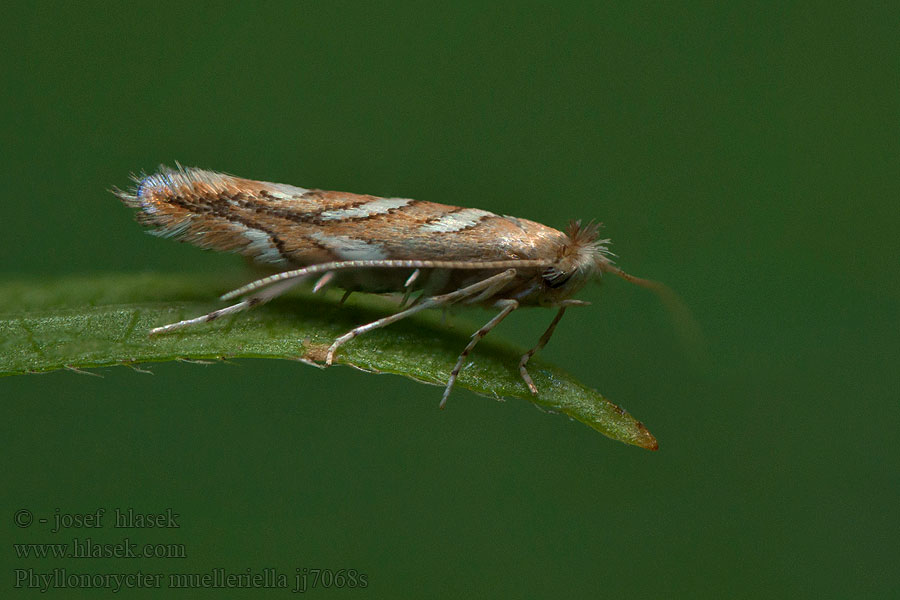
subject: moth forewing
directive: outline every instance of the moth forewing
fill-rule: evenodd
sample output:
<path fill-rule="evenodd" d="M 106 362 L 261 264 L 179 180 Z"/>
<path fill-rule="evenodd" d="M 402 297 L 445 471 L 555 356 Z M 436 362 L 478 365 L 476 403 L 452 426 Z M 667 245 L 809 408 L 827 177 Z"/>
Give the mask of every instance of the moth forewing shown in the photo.
<path fill-rule="evenodd" d="M 526 219 L 499 215 L 486 211 L 401 198 L 388 198 L 311 189 L 239 178 L 222 173 L 179 167 L 173 170 L 162 166 L 157 174 L 133 178 L 137 184 L 132 192 L 116 192 L 126 205 L 139 209 L 138 221 L 156 228 L 153 233 L 216 250 L 240 253 L 256 261 L 287 269 L 222 295 L 223 300 L 241 299 L 236 303 L 205 315 L 152 329 L 151 334 L 166 333 L 246 310 L 269 301 L 301 282 L 315 278 L 314 292 L 331 285 L 345 289 L 345 297 L 354 291 L 404 294 L 399 312 L 357 327 L 336 339 L 327 352 L 325 364 L 330 366 L 339 347 L 362 333 L 396 322 L 422 310 L 456 304 L 477 304 L 497 308 L 497 314 L 473 335 L 450 374 L 439 406 L 443 407 L 468 354 L 491 329 L 520 306 L 533 305 L 559 308 L 558 312 L 536 346 L 523 356 L 518 368 L 531 393 L 538 392 L 525 367 L 530 357 L 547 343 L 567 307 L 586 303 L 570 299 L 588 280 L 605 270 L 630 278 L 611 264 L 607 241 L 598 238 L 598 224 L 573 222 L 566 233 Z M 411 305 L 403 309 L 411 293 L 420 292 Z"/>

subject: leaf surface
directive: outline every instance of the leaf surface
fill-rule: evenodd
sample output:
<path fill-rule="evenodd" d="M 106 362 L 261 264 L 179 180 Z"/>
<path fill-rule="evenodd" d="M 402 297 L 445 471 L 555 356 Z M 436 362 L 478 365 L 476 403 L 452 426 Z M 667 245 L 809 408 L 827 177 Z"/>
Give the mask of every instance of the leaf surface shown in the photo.
<path fill-rule="evenodd" d="M 396 300 L 362 294 L 354 295 L 344 306 L 339 305 L 340 292 L 313 295 L 308 292 L 293 293 L 235 317 L 152 338 L 146 334 L 152 327 L 203 314 L 223 306 L 217 296 L 246 282 L 229 276 L 143 274 L 82 277 L 40 282 L 11 282 L 0 285 L 0 376 L 64 369 L 83 369 L 184 359 L 209 360 L 240 358 L 290 359 L 319 364 L 330 342 L 358 324 L 369 322 L 396 310 Z M 533 397 L 518 374 L 518 362 L 523 350 L 490 336 L 478 344 L 456 385 L 490 397 L 523 399 L 551 411 L 563 413 L 616 440 L 654 450 L 658 442 L 641 423 L 597 392 L 574 380 L 569 374 L 534 357 L 528 369 L 541 393 Z M 340 347 L 335 362 L 368 371 L 402 375 L 421 382 L 443 385 L 474 327 L 460 325 L 448 330 L 439 311 L 424 311 L 414 317 L 365 334 Z M 437 405 L 441 393 L 435 393 L 433 402 Z"/>

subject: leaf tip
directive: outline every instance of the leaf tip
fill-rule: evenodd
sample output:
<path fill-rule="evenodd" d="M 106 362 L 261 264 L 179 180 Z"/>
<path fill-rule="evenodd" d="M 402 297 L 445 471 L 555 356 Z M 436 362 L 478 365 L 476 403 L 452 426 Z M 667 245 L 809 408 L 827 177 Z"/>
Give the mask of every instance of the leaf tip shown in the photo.
<path fill-rule="evenodd" d="M 642 422 L 638 421 L 636 423 L 636 434 L 632 440 L 630 440 L 633 444 L 642 448 L 653 451 L 657 451 L 659 447 L 658 441 Z"/>

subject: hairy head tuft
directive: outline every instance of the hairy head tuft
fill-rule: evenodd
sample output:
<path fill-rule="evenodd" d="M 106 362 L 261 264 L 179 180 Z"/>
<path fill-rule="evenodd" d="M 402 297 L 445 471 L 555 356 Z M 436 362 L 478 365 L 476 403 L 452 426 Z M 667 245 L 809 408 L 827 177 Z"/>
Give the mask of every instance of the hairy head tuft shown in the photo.
<path fill-rule="evenodd" d="M 602 224 L 598 222 L 590 221 L 583 225 L 580 220 L 570 221 L 567 232 L 568 242 L 564 250 L 564 255 L 571 258 L 575 262 L 573 266 L 583 274 L 587 275 L 596 271 L 601 270 L 603 266 L 612 263 L 611 257 L 615 255 L 607 249 L 611 239 L 605 238 L 600 238 L 600 231 Z"/>

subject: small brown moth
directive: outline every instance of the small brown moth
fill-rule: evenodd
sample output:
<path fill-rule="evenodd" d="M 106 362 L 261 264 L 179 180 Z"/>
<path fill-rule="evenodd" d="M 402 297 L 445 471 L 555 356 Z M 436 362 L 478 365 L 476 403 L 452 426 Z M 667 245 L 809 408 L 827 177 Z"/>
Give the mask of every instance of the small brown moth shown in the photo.
<path fill-rule="evenodd" d="M 137 187 L 131 192 L 115 191 L 124 204 L 139 209 L 138 222 L 157 228 L 150 233 L 186 241 L 205 248 L 239 253 L 261 263 L 287 269 L 222 295 L 223 300 L 242 298 L 239 302 L 206 315 L 155 328 L 149 334 L 167 333 L 261 305 L 310 277 L 318 276 L 314 292 L 330 284 L 346 290 L 342 303 L 351 292 L 404 293 L 399 312 L 351 330 L 335 340 L 327 351 L 325 365 L 331 365 L 338 348 L 358 335 L 390 324 L 425 309 L 455 304 L 492 306 L 500 311 L 472 336 L 449 376 L 440 405 L 442 409 L 468 354 L 491 329 L 520 306 L 555 307 L 558 312 L 536 345 L 521 357 L 518 370 L 533 395 L 538 392 L 526 368 L 529 359 L 546 344 L 568 307 L 589 304 L 571 297 L 591 279 L 607 271 L 638 285 L 658 289 L 660 284 L 631 276 L 613 265 L 607 239 L 599 239 L 599 224 L 571 222 L 566 233 L 526 219 L 497 215 L 486 211 L 401 198 L 389 198 L 304 188 L 241 178 L 201 169 L 162 166 L 157 174 L 134 178 Z M 407 307 L 410 295 L 420 293 Z"/>

